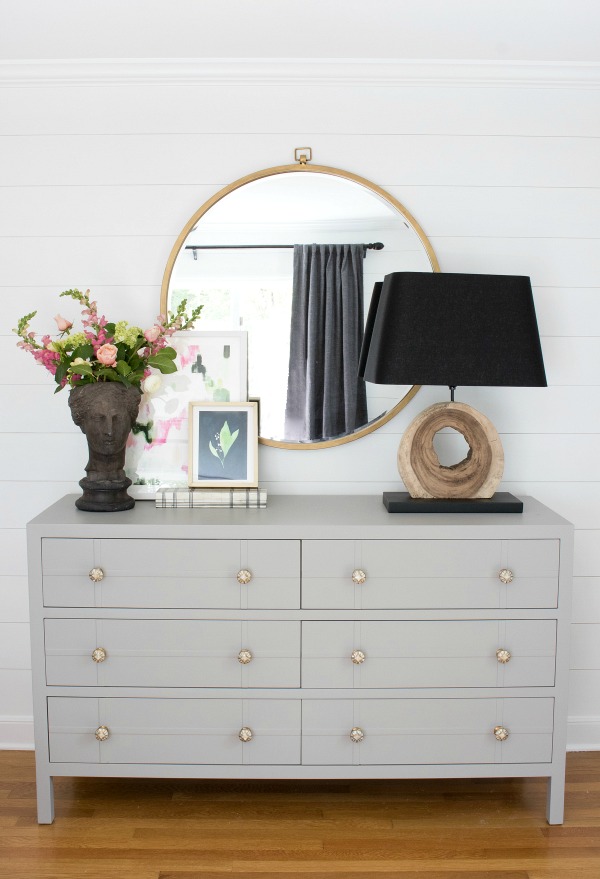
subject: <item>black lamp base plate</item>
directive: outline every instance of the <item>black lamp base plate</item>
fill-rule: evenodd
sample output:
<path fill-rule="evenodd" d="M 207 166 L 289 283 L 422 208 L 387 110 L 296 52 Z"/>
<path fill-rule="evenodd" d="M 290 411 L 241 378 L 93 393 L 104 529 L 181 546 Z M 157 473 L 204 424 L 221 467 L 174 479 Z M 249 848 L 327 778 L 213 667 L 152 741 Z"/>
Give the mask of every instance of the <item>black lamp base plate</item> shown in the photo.
<path fill-rule="evenodd" d="M 523 513 L 523 502 L 508 492 L 497 492 L 490 498 L 457 499 L 413 498 L 406 492 L 383 492 L 383 502 L 389 513 Z"/>

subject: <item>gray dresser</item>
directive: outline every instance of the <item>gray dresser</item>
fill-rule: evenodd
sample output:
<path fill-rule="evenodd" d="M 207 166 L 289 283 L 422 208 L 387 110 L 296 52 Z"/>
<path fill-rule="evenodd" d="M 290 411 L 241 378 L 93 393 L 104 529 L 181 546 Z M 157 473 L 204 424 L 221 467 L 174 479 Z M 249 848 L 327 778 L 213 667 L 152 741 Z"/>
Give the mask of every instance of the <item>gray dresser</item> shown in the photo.
<path fill-rule="evenodd" d="M 524 514 L 388 515 L 379 497 L 271 496 L 267 510 L 162 510 L 145 501 L 126 513 L 102 514 L 79 512 L 69 495 L 29 523 L 28 534 L 38 807 L 40 824 L 53 821 L 52 776 L 235 778 L 390 778 L 543 776 L 549 779 L 547 819 L 554 824 L 563 820 L 570 600 L 573 526 L 533 499 L 526 497 Z"/>

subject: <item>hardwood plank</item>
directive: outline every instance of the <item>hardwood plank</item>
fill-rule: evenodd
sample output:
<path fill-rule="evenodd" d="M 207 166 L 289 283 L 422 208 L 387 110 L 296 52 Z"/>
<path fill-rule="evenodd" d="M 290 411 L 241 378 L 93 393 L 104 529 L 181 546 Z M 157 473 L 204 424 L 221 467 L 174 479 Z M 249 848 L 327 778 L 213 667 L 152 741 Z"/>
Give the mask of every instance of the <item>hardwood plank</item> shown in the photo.
<path fill-rule="evenodd" d="M 390 870 L 360 872 L 360 879 L 382 879 L 387 876 L 397 876 L 401 875 L 402 879 L 450 879 L 458 875 L 454 872 L 445 871 L 409 872 L 399 872 L 395 867 Z M 468 879 L 529 879 L 529 874 L 523 871 L 486 871 L 482 872 L 478 870 L 473 872 L 468 871 Z M 176 871 L 160 873 L 158 879 L 220 879 L 228 874 L 221 871 L 215 872 L 201 872 Z M 305 879 L 307 872 L 291 872 L 287 871 L 277 872 L 261 872 L 243 872 L 244 879 Z M 337 874 L 327 871 L 318 872 L 310 872 L 311 879 L 331 879 Z"/>
<path fill-rule="evenodd" d="M 597 879 L 600 874 L 600 752 L 572 753 L 567 756 L 566 824 L 552 828 L 545 823 L 545 779 L 483 779 L 348 781 L 252 781 L 56 778 L 57 819 L 53 825 L 37 825 L 35 814 L 35 777 L 33 752 L 0 752 L 0 879 L 80 879 L 85 875 L 102 875 L 103 879 L 215 879 L 233 875 L 250 879 L 331 879 L 391 877 L 405 879 Z"/>
<path fill-rule="evenodd" d="M 86 874 L 85 870 L 90 868 L 88 864 L 84 870 L 80 861 L 62 861 L 56 864 L 31 859 L 18 864 L 0 865 L 0 879 L 54 879 L 82 879 Z M 97 864 L 97 869 L 86 875 L 99 876 L 103 879 L 158 879 L 158 871 L 150 864 L 141 864 L 135 865 L 135 872 L 124 871 L 122 863 L 114 863 L 100 859 Z"/>

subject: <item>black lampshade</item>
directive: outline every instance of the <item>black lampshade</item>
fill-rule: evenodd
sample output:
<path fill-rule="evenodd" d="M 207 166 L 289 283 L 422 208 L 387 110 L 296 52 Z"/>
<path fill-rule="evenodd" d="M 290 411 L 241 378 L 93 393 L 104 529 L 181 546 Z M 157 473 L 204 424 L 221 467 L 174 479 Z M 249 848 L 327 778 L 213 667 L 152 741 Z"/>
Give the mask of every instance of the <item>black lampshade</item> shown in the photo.
<path fill-rule="evenodd" d="M 359 361 L 358 376 L 364 378 L 366 364 L 370 348 L 370 344 L 371 340 L 383 284 L 383 282 L 375 282 L 366 321 Z"/>
<path fill-rule="evenodd" d="M 547 386 L 530 279 L 524 276 L 410 272 L 396 272 L 386 276 L 380 290 L 376 284 L 367 319 L 358 373 L 367 381 L 380 384 L 419 384 L 457 386 Z"/>

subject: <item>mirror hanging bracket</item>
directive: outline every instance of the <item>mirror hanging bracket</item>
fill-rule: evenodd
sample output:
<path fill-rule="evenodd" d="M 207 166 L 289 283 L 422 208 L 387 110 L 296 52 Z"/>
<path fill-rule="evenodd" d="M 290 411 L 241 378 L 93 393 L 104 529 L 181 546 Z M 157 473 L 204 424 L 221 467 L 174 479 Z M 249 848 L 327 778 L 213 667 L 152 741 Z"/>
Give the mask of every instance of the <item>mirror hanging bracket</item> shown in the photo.
<path fill-rule="evenodd" d="M 304 148 L 295 148 L 295 159 L 300 165 L 305 165 L 312 160 L 312 149 L 308 147 Z"/>

